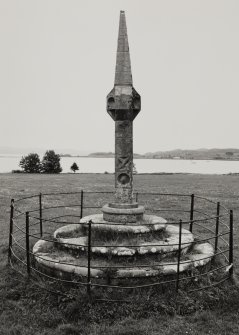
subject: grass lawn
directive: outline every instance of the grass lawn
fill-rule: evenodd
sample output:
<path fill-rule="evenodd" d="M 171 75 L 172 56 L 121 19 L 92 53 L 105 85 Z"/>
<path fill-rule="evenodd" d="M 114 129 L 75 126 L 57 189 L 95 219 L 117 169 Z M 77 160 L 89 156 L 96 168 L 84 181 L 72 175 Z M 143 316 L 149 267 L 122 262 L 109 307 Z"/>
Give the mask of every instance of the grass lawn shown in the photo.
<path fill-rule="evenodd" d="M 30 194 L 79 191 L 83 189 L 87 191 L 113 191 L 114 176 L 110 174 L 70 174 L 50 175 L 0 174 L 0 226 L 1 230 L 0 249 L 0 335 L 10 335 L 32 334 L 36 335 L 99 334 L 120 334 L 137 335 L 148 334 L 152 335 L 163 334 L 239 334 L 239 288 L 227 282 L 219 288 L 213 288 L 208 291 L 187 295 L 180 291 L 177 297 L 173 290 L 154 296 L 151 291 L 148 296 L 142 293 L 143 298 L 136 294 L 135 304 L 96 303 L 90 304 L 86 295 L 80 288 L 77 294 L 75 289 L 76 300 L 56 295 L 42 290 L 33 283 L 19 276 L 7 266 L 7 257 L 9 222 L 9 214 L 10 198 L 17 198 Z M 238 231 L 239 209 L 239 176 L 233 175 L 220 176 L 175 174 L 173 175 L 135 175 L 134 180 L 134 186 L 136 190 L 143 192 L 180 193 L 193 193 L 219 201 L 229 209 L 234 209 L 234 251 L 235 265 L 234 272 L 239 274 L 239 250 Z"/>

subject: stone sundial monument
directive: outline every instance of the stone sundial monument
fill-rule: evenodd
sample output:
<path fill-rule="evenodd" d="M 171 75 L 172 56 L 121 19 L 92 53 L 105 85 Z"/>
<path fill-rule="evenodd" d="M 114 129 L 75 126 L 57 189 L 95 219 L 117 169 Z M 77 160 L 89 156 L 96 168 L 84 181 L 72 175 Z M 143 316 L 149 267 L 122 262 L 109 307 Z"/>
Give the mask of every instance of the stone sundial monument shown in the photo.
<path fill-rule="evenodd" d="M 166 274 L 175 274 L 194 267 L 202 266 L 209 262 L 214 253 L 213 247 L 208 243 L 195 244 L 193 233 L 188 230 L 182 228 L 180 241 L 181 247 L 180 252 L 183 257 L 179 268 L 176 258 L 179 251 L 179 226 L 174 224 L 168 224 L 164 218 L 150 214 L 145 214 L 145 209 L 133 200 L 133 121 L 140 111 L 141 105 L 140 96 L 133 87 L 125 15 L 124 11 L 120 11 L 120 17 L 118 41 L 114 87 L 107 97 L 107 111 L 115 123 L 115 195 L 111 202 L 103 206 L 102 213 L 85 216 L 77 223 L 63 226 L 54 232 L 54 243 L 41 239 L 34 245 L 33 252 L 36 262 L 45 272 L 50 273 L 57 277 L 67 277 L 76 276 L 107 280 L 111 272 L 111 278 L 140 278 L 151 277 Z M 93 258 L 89 264 L 89 250 Z M 91 235 L 89 227 L 91 227 L 93 235 Z"/>
<path fill-rule="evenodd" d="M 133 87 L 130 58 L 127 32 L 125 15 L 124 11 L 120 11 L 120 17 L 116 63 L 114 87 L 107 97 L 107 111 L 115 122 L 115 201 L 103 207 L 104 219 L 108 221 L 110 220 L 118 222 L 136 222 L 136 220 L 142 219 L 144 208 L 133 202 L 133 121 L 140 111 L 141 105 L 140 96 Z"/>

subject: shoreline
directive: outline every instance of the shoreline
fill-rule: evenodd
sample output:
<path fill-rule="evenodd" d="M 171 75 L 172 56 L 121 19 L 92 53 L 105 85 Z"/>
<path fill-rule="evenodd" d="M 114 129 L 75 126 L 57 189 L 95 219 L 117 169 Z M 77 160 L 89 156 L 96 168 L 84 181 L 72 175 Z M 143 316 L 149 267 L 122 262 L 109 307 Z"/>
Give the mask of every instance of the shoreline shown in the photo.
<path fill-rule="evenodd" d="M 71 172 L 51 173 L 28 173 L 21 171 L 23 172 L 0 172 L 0 175 L 25 175 L 34 176 L 45 175 L 43 176 L 50 175 L 54 176 L 65 175 L 113 175 L 116 173 L 110 172 L 82 172 L 77 172 L 75 173 Z M 215 173 L 211 174 L 209 173 L 205 173 L 175 172 L 153 172 L 151 173 L 144 172 L 140 173 L 134 174 L 134 178 L 135 176 L 146 175 L 160 175 L 164 176 L 169 175 L 192 175 L 211 176 L 239 176 L 239 172 L 231 173 Z"/>
<path fill-rule="evenodd" d="M 221 158 L 179 158 L 159 157 L 150 157 L 144 156 L 140 157 L 136 156 L 137 157 L 133 157 L 133 160 L 143 159 L 147 160 L 151 159 L 152 160 L 164 160 L 183 161 L 227 161 L 232 161 L 239 162 L 239 159 Z M 90 158 L 105 159 L 114 159 L 115 157 L 114 155 L 110 156 L 100 156 L 96 155 L 94 156 L 74 155 L 69 156 L 67 155 L 60 156 L 60 158 L 87 158 L 92 159 Z M 20 158 L 26 155 L 22 154 L 0 154 L 0 159 L 3 158 Z"/>
<path fill-rule="evenodd" d="M 215 160 L 181 159 L 140 159 L 138 158 L 134 160 L 135 167 L 138 174 L 155 174 L 159 175 L 164 174 L 201 174 L 203 175 L 208 174 L 210 175 L 239 174 L 239 161 L 227 159 L 220 160 L 216 159 Z M 87 157 L 83 156 L 81 157 L 64 157 L 59 161 L 63 170 L 62 173 L 71 173 L 70 168 L 74 161 L 79 167 L 79 171 L 75 173 L 89 173 L 110 174 L 114 173 L 114 158 Z M 21 168 L 19 165 L 19 157 L 8 156 L 2 157 L 0 155 L 1 168 L 0 173 L 21 173 Z"/>

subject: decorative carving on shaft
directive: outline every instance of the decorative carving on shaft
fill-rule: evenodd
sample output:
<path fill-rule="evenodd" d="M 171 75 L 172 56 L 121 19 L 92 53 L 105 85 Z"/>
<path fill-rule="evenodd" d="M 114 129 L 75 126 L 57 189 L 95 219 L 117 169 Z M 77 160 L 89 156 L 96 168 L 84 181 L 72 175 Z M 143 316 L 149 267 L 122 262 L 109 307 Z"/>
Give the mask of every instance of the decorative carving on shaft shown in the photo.
<path fill-rule="evenodd" d="M 132 203 L 132 192 L 133 180 L 132 176 L 133 148 L 132 125 L 132 121 L 128 120 L 122 121 L 115 121 L 115 185 L 116 189 L 115 200 L 118 203 Z"/>

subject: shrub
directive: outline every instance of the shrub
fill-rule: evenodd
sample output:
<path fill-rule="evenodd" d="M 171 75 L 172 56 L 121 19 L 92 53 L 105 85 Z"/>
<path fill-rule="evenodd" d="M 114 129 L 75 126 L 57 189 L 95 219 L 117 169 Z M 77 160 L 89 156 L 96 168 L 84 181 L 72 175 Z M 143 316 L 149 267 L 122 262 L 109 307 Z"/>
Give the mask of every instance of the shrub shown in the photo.
<path fill-rule="evenodd" d="M 71 167 L 70 169 L 75 173 L 75 171 L 79 170 L 79 169 L 78 165 L 74 162 Z"/>
<path fill-rule="evenodd" d="M 23 173 L 23 171 L 18 169 L 14 170 L 12 170 L 12 173 Z"/>

